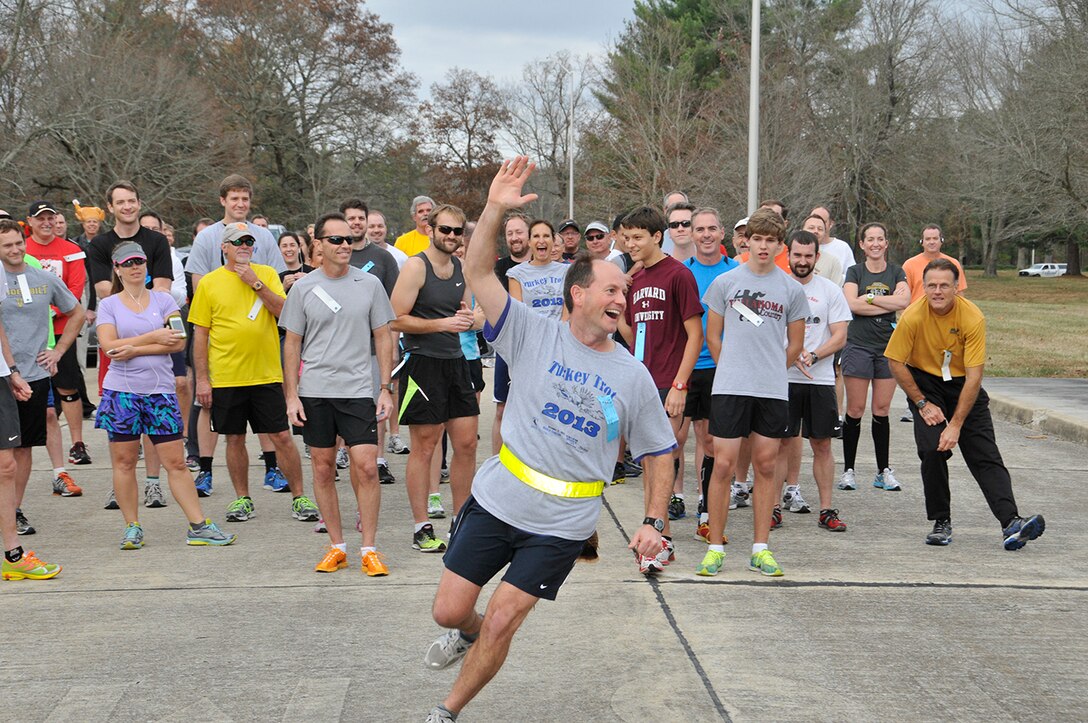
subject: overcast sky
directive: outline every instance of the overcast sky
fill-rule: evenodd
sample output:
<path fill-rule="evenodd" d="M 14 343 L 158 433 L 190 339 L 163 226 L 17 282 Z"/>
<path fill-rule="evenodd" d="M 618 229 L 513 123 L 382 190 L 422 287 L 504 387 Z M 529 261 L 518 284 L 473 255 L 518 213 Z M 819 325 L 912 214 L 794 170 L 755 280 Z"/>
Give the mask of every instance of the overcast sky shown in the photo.
<path fill-rule="evenodd" d="M 523 65 L 536 58 L 542 58 L 564 49 L 580 55 L 601 53 L 622 31 L 624 21 L 632 17 L 633 0 L 530 0 L 526 2 L 491 0 L 367 0 L 367 7 L 393 26 L 393 35 L 402 53 L 402 67 L 418 76 L 420 96 L 428 97 L 431 84 L 442 80 L 448 68 L 456 66 L 491 75 L 499 82 L 518 79 Z"/>

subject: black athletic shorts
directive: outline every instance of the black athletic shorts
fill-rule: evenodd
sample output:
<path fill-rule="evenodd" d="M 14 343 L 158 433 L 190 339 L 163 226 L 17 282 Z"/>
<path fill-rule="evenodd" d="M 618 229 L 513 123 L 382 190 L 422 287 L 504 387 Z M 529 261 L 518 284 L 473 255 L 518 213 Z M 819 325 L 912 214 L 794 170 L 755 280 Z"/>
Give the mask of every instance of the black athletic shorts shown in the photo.
<path fill-rule="evenodd" d="M 247 422 L 254 433 L 277 433 L 288 429 L 285 400 L 280 382 L 260 385 L 212 388 L 211 429 L 217 433 L 231 435 L 245 434 Z"/>
<path fill-rule="evenodd" d="M 529 533 L 506 523 L 489 513 L 470 495 L 462 507 L 451 531 L 450 543 L 443 559 L 447 569 L 481 587 L 489 581 L 505 566 L 510 564 L 502 580 L 535 597 L 554 601 L 560 587 L 566 579 L 583 549 L 584 541 L 574 541 L 552 536 Z"/>
<path fill-rule="evenodd" d="M 694 369 L 689 377 L 687 397 L 683 416 L 695 420 L 709 419 L 711 414 L 712 388 L 716 368 L 708 368 L 706 369 Z"/>
<path fill-rule="evenodd" d="M 709 432 L 712 436 L 725 439 L 746 438 L 753 432 L 769 438 L 784 438 L 788 436 L 788 401 L 734 395 L 713 395 L 711 414 L 709 418 Z"/>
<path fill-rule="evenodd" d="M 482 359 L 467 360 L 470 371 L 470 376 L 474 390 L 478 393 L 482 392 L 486 386 L 483 374 L 483 368 Z"/>
<path fill-rule="evenodd" d="M 304 442 L 312 447 L 319 448 L 335 448 L 337 435 L 342 437 L 346 446 L 350 448 L 357 445 L 376 445 L 378 440 L 375 401 L 367 398 L 330 398 L 300 397 L 306 419 L 301 429 Z"/>
<path fill-rule="evenodd" d="M 26 448 L 46 446 L 47 430 L 46 425 L 51 383 L 51 379 L 47 377 L 28 383 L 32 393 L 30 400 L 17 402 L 17 417 L 21 440 L 18 446 Z"/>
<path fill-rule="evenodd" d="M 82 372 L 78 363 L 78 356 L 75 343 L 58 359 L 57 370 L 52 379 L 54 389 L 68 389 L 78 392 Z"/>
<path fill-rule="evenodd" d="M 462 357 L 451 359 L 437 359 L 412 353 L 399 372 L 401 405 L 399 423 L 409 425 L 418 424 L 425 425 L 442 424 L 452 419 L 479 415 L 479 407 L 475 394 L 468 362 Z"/>
<path fill-rule="evenodd" d="M 0 382 L 0 450 L 12 449 L 21 446 L 21 416 L 19 412 L 18 405 L 11 387 L 10 377 L 1 377 Z"/>
<path fill-rule="evenodd" d="M 893 377 L 887 360 L 882 351 L 877 351 L 848 342 L 842 351 L 841 360 L 841 369 L 843 377 L 852 377 L 866 379 L 889 379 Z"/>
<path fill-rule="evenodd" d="M 789 428 L 787 436 L 794 437 L 800 432 L 804 438 L 826 439 L 834 437 L 838 418 L 835 386 L 797 383 L 789 383 Z"/>

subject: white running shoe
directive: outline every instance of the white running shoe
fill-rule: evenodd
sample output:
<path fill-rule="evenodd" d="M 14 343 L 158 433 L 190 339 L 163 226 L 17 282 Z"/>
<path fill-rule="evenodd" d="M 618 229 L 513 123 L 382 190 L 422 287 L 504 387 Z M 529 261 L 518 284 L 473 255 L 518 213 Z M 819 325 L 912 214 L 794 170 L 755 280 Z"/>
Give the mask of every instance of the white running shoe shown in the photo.
<path fill-rule="evenodd" d="M 802 496 L 799 487 L 792 490 L 788 488 L 783 497 L 783 507 L 792 513 L 810 513 L 811 511 L 809 506 Z"/>
<path fill-rule="evenodd" d="M 836 487 L 841 490 L 856 490 L 857 487 L 854 470 L 852 469 L 846 469 L 842 475 Z"/>
<path fill-rule="evenodd" d="M 874 486 L 881 487 L 886 491 L 901 491 L 902 487 L 894 475 L 893 470 L 889 468 L 885 468 L 874 480 Z M 880 483 L 878 486 L 878 480 Z"/>
<path fill-rule="evenodd" d="M 473 643 L 464 639 L 458 629 L 448 631 L 433 642 L 425 655 L 424 662 L 426 667 L 432 670 L 439 670 L 447 668 L 462 659 L 467 653 Z"/>

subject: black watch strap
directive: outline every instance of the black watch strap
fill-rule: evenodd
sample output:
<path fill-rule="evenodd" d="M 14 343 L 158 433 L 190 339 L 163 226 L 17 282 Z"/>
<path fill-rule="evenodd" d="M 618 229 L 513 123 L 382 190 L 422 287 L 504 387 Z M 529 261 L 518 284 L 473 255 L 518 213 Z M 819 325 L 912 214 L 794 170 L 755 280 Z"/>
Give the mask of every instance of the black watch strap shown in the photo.
<path fill-rule="evenodd" d="M 649 525 L 653 527 L 659 532 L 663 531 L 664 527 L 664 520 L 660 518 L 656 518 L 648 516 L 644 518 L 643 523 L 645 525 Z"/>

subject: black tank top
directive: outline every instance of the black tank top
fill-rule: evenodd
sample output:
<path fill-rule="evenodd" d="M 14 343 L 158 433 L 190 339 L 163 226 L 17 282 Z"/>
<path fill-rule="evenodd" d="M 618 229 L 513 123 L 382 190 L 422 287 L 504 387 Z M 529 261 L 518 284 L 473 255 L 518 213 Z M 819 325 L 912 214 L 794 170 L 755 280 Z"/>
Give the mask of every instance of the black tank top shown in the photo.
<path fill-rule="evenodd" d="M 435 273 L 431 263 L 424 251 L 416 255 L 423 260 L 425 267 L 425 281 L 418 294 L 410 315 L 419 318 L 432 320 L 452 317 L 459 309 L 464 297 L 465 283 L 459 258 L 452 257 L 453 273 L 449 279 L 439 278 Z M 431 358 L 451 359 L 463 356 L 459 336 L 456 332 L 436 332 L 425 334 L 404 334 L 403 343 L 406 351 Z"/>

